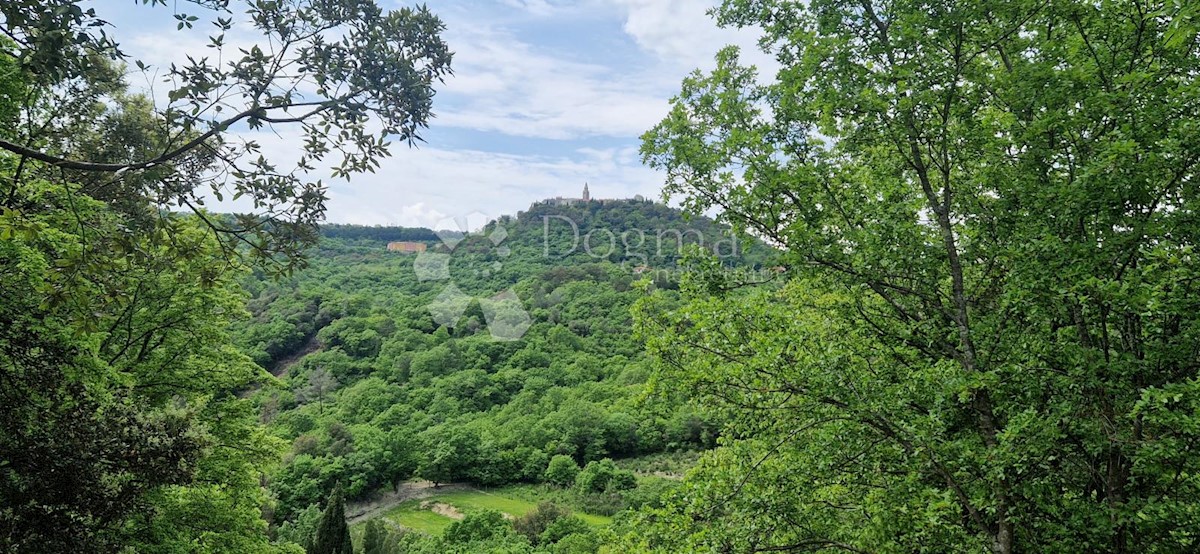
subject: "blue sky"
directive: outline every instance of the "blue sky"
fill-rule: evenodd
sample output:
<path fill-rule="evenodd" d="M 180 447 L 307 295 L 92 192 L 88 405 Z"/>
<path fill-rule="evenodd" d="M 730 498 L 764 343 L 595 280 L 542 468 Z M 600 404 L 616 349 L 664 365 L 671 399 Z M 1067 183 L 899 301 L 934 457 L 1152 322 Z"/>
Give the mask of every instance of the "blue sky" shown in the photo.
<path fill-rule="evenodd" d="M 719 29 L 704 12 L 718 0 L 446 0 L 427 3 L 448 24 L 444 37 L 454 52 L 454 75 L 439 89 L 431 128 L 424 135 L 426 143 L 413 151 L 396 144 L 379 173 L 354 177 L 351 183 L 330 181 L 329 222 L 443 226 L 445 221 L 475 212 L 495 216 L 515 213 L 539 198 L 577 195 L 586 180 L 594 198 L 658 197 L 663 177 L 640 164 L 638 136 L 662 118 L 683 77 L 693 69 L 711 67 L 713 54 L 725 44 L 737 44 L 760 66 L 770 63 L 754 49 L 754 31 Z M 130 56 L 161 67 L 190 53 L 203 53 L 206 30 L 177 32 L 170 18 L 171 8 L 147 8 L 132 0 L 96 0 L 98 15 L 114 24 L 112 31 Z M 285 158 L 296 149 L 296 135 L 284 131 L 259 138 L 268 154 Z M 404 4 L 381 0 L 386 8 Z"/>

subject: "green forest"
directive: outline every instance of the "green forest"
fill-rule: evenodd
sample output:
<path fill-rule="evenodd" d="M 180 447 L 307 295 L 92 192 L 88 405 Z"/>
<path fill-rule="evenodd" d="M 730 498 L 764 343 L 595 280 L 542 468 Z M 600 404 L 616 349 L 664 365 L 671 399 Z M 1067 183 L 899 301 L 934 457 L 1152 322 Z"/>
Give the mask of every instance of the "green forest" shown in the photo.
<path fill-rule="evenodd" d="M 399 7 L 373 0 L 137 0 L 122 8 L 160 15 L 167 30 L 205 36 L 185 61 L 153 69 L 124 51 L 134 35 L 82 0 L 13 0 L 0 3 L 0 551 L 13 553 L 546 554 L 686 553 L 1187 553 L 1200 551 L 1200 174 L 1200 6 L 1188 2 L 724 0 L 707 12 L 717 26 L 756 35 L 758 52 L 722 47 L 710 68 L 680 75 L 669 105 L 640 139 L 640 162 L 658 177 L 661 194 L 653 199 L 525 198 L 525 209 L 457 229 L 366 225 L 327 217 L 359 179 L 429 143 L 457 58 L 438 6 Z M 297 147 L 283 155 L 255 137 L 286 134 Z M 405 193 L 454 185 L 403 179 Z"/>
<path fill-rule="evenodd" d="M 679 211 L 649 201 L 586 202 L 567 206 L 539 203 L 515 217 L 504 217 L 459 241 L 429 243 L 431 256 L 445 255 L 451 264 L 445 278 L 419 278 L 423 257 L 388 252 L 382 239 L 396 235 L 400 228 L 368 228 L 375 236 L 351 239 L 323 236 L 304 270 L 284 279 L 252 275 L 245 280 L 250 317 L 234 324 L 232 334 L 239 349 L 276 375 L 278 382 L 249 395 L 269 433 L 289 446 L 270 482 L 271 510 L 282 536 L 303 544 L 314 531 L 329 491 L 339 486 L 350 503 L 401 491 L 414 478 L 437 484 L 463 484 L 547 502 L 557 510 L 608 517 L 659 502 L 698 451 L 715 447 L 722 429 L 717 415 L 673 387 L 652 385 L 654 368 L 633 328 L 632 307 L 651 290 L 661 291 L 666 301 L 679 302 L 678 264 L 691 250 L 710 252 L 696 242 L 700 236 L 733 240 L 730 231 L 703 217 L 686 220 Z M 518 340 L 496 340 L 494 331 L 501 314 L 484 312 L 491 296 L 509 288 L 521 299 L 531 324 Z M 561 217 L 574 223 L 584 237 L 594 229 L 638 230 L 652 238 L 641 248 L 569 252 L 576 237 Z M 749 276 L 774 253 L 762 244 L 747 243 L 730 262 Z M 449 286 L 464 292 L 461 315 L 448 325 L 437 324 L 440 297 Z M 507 529 L 501 538 L 469 547 L 475 551 L 538 546 L 540 531 L 525 539 Z M 453 546 L 408 534 L 402 551 L 437 552 Z M 582 536 L 570 538 L 595 552 L 599 531 L 582 526 Z M 675 472 L 666 477 L 655 474 L 652 455 Z M 545 233 L 549 221 L 560 227 L 568 233 Z M 655 269 L 636 276 L 630 263 Z M 686 236 L 665 232 L 655 230 L 695 230 Z"/>

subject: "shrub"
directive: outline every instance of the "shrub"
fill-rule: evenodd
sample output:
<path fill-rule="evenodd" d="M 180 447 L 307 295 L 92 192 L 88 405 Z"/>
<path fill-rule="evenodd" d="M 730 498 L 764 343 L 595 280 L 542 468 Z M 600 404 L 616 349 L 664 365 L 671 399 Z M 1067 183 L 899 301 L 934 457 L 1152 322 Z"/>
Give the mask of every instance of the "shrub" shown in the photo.
<path fill-rule="evenodd" d="M 447 543 L 460 544 L 490 540 L 496 538 L 502 537 L 510 532 L 511 528 L 501 512 L 493 510 L 484 510 L 479 512 L 466 515 L 462 520 L 452 523 L 445 530 L 443 536 Z"/>
<path fill-rule="evenodd" d="M 569 486 L 576 482 L 577 477 L 580 472 L 580 468 L 570 456 L 560 454 L 553 457 L 550 461 L 545 472 L 545 477 L 546 481 L 563 487 Z"/>
<path fill-rule="evenodd" d="M 537 545 L 545 531 L 559 521 L 570 516 L 569 510 L 553 502 L 544 501 L 539 503 L 536 509 L 513 521 L 513 527 L 515 531 L 527 537 L 533 545 Z"/>
<path fill-rule="evenodd" d="M 550 523 L 540 535 L 540 544 L 552 544 L 557 542 L 570 535 L 577 534 L 587 534 L 591 533 L 590 527 L 580 518 L 573 516 L 566 516 L 558 519 Z"/>
<path fill-rule="evenodd" d="M 581 493 L 599 493 L 607 491 L 615 491 L 631 489 L 636 486 L 636 479 L 631 471 L 619 469 L 611 459 L 606 458 L 599 461 L 589 462 L 585 468 L 576 475 L 575 485 Z"/>

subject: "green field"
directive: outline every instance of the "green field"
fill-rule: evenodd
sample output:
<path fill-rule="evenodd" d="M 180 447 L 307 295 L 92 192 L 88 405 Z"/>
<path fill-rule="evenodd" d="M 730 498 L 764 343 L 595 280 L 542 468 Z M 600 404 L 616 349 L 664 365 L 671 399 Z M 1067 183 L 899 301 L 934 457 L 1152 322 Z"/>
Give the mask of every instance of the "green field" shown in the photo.
<path fill-rule="evenodd" d="M 438 500 L 454 506 L 465 513 L 475 510 L 488 509 L 497 510 L 513 516 L 522 516 L 536 508 L 536 503 L 510 496 L 504 494 L 504 488 L 493 492 L 488 492 L 476 490 L 453 492 L 433 497 Z M 578 512 L 574 514 L 593 526 L 602 526 L 611 524 L 611 517 L 601 516 Z"/>
<path fill-rule="evenodd" d="M 419 506 L 426 500 L 437 500 L 433 499 L 414 500 L 403 503 L 384 514 L 383 517 L 405 528 L 431 534 L 439 534 L 455 520 L 451 518 L 437 514 L 427 509 L 423 509 Z"/>
<path fill-rule="evenodd" d="M 504 489 L 490 492 L 475 490 L 462 490 L 433 495 L 425 498 L 406 501 L 385 512 L 381 517 L 405 528 L 434 535 L 439 534 L 455 520 L 420 507 L 424 502 L 438 502 L 450 505 L 465 514 L 486 509 L 496 510 L 514 517 L 522 516 L 536 508 L 536 503 L 504 494 Z M 612 520 L 608 517 L 577 512 L 576 515 L 592 526 L 608 526 Z M 360 533 L 364 523 L 353 526 L 356 537 Z"/>

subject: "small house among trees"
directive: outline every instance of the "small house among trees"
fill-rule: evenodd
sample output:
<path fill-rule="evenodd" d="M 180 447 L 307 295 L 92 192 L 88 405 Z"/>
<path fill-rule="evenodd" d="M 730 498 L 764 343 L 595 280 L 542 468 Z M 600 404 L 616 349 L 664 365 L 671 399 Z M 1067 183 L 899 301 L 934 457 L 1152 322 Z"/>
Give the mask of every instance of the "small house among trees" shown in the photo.
<path fill-rule="evenodd" d="M 394 241 L 387 244 L 387 251 L 406 253 L 416 253 L 425 252 L 427 248 L 426 244 L 418 242 L 404 241 Z"/>

